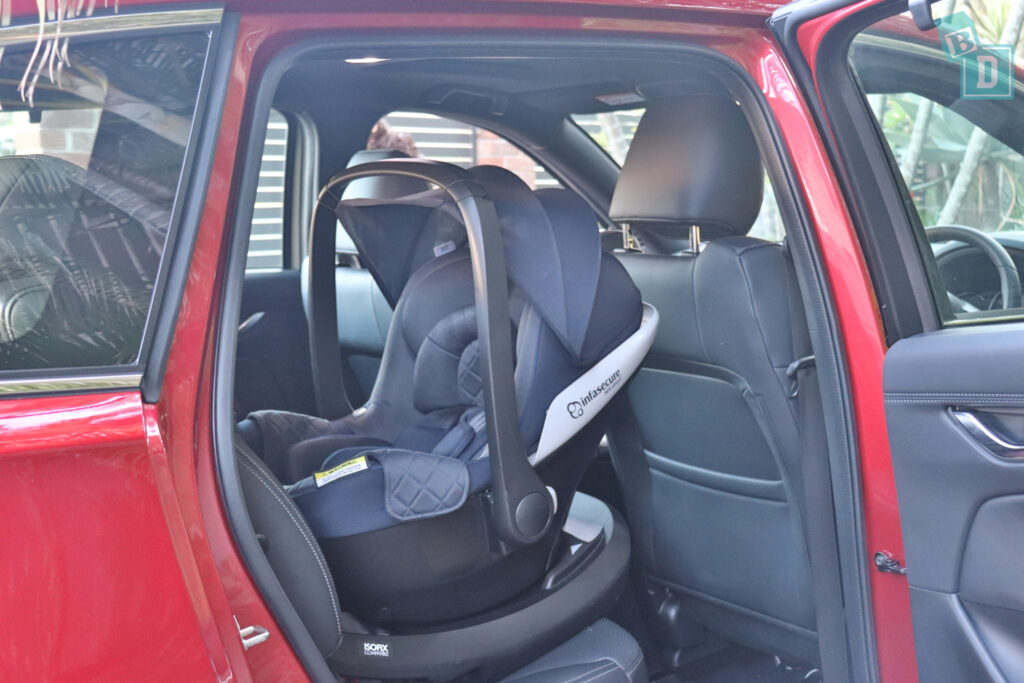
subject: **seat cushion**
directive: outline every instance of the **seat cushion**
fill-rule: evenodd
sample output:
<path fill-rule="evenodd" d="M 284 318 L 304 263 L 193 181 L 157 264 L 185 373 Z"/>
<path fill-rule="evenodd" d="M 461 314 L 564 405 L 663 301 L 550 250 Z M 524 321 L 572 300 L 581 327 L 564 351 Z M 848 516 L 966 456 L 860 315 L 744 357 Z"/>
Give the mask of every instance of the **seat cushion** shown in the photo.
<path fill-rule="evenodd" d="M 565 643 L 518 671 L 503 679 L 501 683 L 564 683 L 572 681 L 591 683 L 647 683 L 648 677 L 641 649 L 633 637 L 623 629 L 609 620 L 601 619 Z"/>

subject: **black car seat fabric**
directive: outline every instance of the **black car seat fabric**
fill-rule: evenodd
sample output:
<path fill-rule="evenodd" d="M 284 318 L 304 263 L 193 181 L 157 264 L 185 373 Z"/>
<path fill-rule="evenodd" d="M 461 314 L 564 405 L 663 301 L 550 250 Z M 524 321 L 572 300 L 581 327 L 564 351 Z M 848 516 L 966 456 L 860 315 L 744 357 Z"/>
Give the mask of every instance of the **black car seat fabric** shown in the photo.
<path fill-rule="evenodd" d="M 346 393 L 351 405 L 360 406 L 367 400 L 379 371 L 380 360 L 393 312 L 394 302 L 387 301 L 370 272 L 359 264 L 357 250 L 344 228 L 339 226 L 336 238 L 336 253 L 345 256 L 340 261 L 335 273 L 339 344 L 341 351 Z M 408 177 L 390 175 L 364 178 L 351 182 L 343 192 L 343 199 L 387 199 L 415 194 L 429 190 L 431 186 L 425 181 Z M 404 152 L 391 149 L 358 150 L 350 159 L 346 167 L 390 159 L 409 158 Z M 301 267 L 301 280 L 303 305 L 308 317 L 310 311 L 307 273 L 309 258 L 305 257 Z"/>
<path fill-rule="evenodd" d="M 320 466 L 328 454 L 346 447 L 385 445 L 429 452 L 457 425 L 466 409 L 480 410 L 480 387 L 472 357 L 477 352 L 471 264 L 464 229 L 436 191 L 397 200 L 346 200 L 338 207 L 341 220 L 353 234 L 388 298 L 400 291 L 377 382 L 367 403 L 348 417 L 334 421 L 276 411 L 257 411 L 240 425 L 244 437 L 283 481 L 294 482 Z M 640 295 L 617 260 L 601 253 L 593 214 L 583 200 L 567 190 L 549 189 L 532 193 L 512 174 L 494 166 L 475 169 L 494 196 L 499 208 L 511 281 L 511 315 L 516 334 L 516 388 L 524 443 L 536 444 L 549 402 L 555 394 L 637 329 L 641 314 Z M 557 266 L 533 256 L 545 251 L 561 260 Z M 427 261 L 410 278 L 406 271 L 419 260 Z M 396 253 L 412 253 L 412 260 L 387 258 Z M 433 256 L 435 246 L 456 250 Z M 415 248 L 395 250 L 403 241 Z M 390 241 L 379 235 L 393 231 Z"/>
<path fill-rule="evenodd" d="M 118 365 L 132 363 L 137 353 L 171 213 L 107 176 L 50 156 L 13 156 L 0 159 L 0 369 Z"/>
<path fill-rule="evenodd" d="M 335 586 L 325 559 L 309 527 L 283 487 L 266 466 L 241 439 L 235 439 L 235 459 L 242 491 L 254 530 L 278 582 L 322 655 L 327 657 L 338 648 L 344 633 L 355 634 L 371 632 L 354 617 L 341 609 L 337 592 L 345 592 L 345 585 Z M 612 622 L 600 620 L 557 648 L 504 679 L 508 683 L 561 683 L 568 680 L 585 680 L 606 683 L 646 683 L 647 677 L 641 650 L 633 638 Z"/>
<path fill-rule="evenodd" d="M 809 562 L 801 516 L 801 447 L 799 417 L 786 371 L 807 333 L 794 274 L 781 245 L 745 236 L 759 212 L 763 189 L 762 167 L 755 139 L 740 108 L 729 100 L 711 96 L 694 96 L 685 99 L 652 103 L 640 122 L 611 203 L 611 217 L 642 237 L 644 245 L 660 245 L 664 254 L 623 252 L 618 256 L 647 300 L 659 310 L 661 321 L 651 352 L 627 391 L 631 411 L 608 432 L 612 455 L 621 479 L 631 475 L 639 484 L 622 488 L 643 564 L 655 584 L 668 588 L 706 624 L 751 645 L 812 660 L 817 656 Z M 681 252 L 689 243 L 690 225 L 697 225 L 706 244 L 700 253 Z"/>
<path fill-rule="evenodd" d="M 317 478 L 305 478 L 290 490 L 319 538 L 332 538 L 384 528 L 407 520 L 442 515 L 461 506 L 467 497 L 491 483 L 478 361 L 472 271 L 468 249 L 460 249 L 430 260 L 409 279 L 398 302 L 378 381 L 368 403 L 353 415 L 335 423 L 312 420 L 333 454 L 320 467 L 326 471 L 362 454 L 367 471 L 337 480 L 326 497 Z M 509 277 L 516 364 L 514 377 L 521 435 L 528 450 L 537 444 L 552 398 L 638 329 L 642 310 L 638 291 L 616 259 L 602 254 L 593 214 L 580 197 L 564 190 L 531 191 L 513 174 L 495 166 L 474 169 L 499 211 Z M 343 201 L 338 213 L 372 261 L 383 242 L 371 243 L 366 233 L 387 231 L 389 226 L 439 226 L 438 211 L 450 216 L 449 207 L 432 196 L 417 195 L 404 202 Z M 397 287 L 401 277 L 393 271 L 381 279 L 384 291 Z M 347 437 L 388 442 L 386 448 L 364 443 L 342 444 Z M 311 443 L 299 441 L 286 449 L 291 457 Z M 422 236 L 411 235 L 408 240 L 421 243 Z M 265 425 L 270 415 L 255 416 Z M 285 442 L 296 433 L 291 427 Z"/>

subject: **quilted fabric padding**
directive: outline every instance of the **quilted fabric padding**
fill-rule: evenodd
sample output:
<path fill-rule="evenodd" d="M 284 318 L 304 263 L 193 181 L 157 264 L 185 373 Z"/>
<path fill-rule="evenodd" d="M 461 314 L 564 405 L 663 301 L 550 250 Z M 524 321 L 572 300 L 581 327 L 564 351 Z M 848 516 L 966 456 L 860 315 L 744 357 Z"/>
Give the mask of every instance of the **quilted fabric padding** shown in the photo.
<path fill-rule="evenodd" d="M 483 381 L 480 369 L 481 362 L 480 357 L 480 347 L 479 340 L 474 340 L 463 351 L 459 362 L 457 380 L 459 395 L 466 405 L 474 405 L 483 408 Z"/>
<path fill-rule="evenodd" d="M 262 459 L 273 471 L 279 470 L 279 466 L 291 446 L 306 440 L 335 433 L 339 431 L 330 421 L 312 416 L 284 411 L 264 410 L 251 413 L 248 417 L 257 423 L 263 440 Z"/>
<path fill-rule="evenodd" d="M 378 462 L 383 469 L 385 488 L 385 507 L 390 516 L 401 522 L 438 516 L 454 511 L 463 505 L 468 495 L 470 481 L 468 469 L 462 461 L 453 458 L 418 452 L 395 449 L 378 449 L 365 454 Z"/>

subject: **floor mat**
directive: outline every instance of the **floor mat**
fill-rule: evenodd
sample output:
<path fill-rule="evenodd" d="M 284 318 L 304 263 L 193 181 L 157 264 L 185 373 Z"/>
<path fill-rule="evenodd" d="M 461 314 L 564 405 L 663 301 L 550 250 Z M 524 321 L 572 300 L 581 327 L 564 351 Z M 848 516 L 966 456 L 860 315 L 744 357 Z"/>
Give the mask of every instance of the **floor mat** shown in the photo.
<path fill-rule="evenodd" d="M 779 665 L 774 656 L 734 645 L 725 648 L 683 667 L 675 673 L 656 679 L 653 683 L 744 683 L 751 680 L 760 683 L 819 683 L 821 678 L 817 670 L 809 667 Z"/>

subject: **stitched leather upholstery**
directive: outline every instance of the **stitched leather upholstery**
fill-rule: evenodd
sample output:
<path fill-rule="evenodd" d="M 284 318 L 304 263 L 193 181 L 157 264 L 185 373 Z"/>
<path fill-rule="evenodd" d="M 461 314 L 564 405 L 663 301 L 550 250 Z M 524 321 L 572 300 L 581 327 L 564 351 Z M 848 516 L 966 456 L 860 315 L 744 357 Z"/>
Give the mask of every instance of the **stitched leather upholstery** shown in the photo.
<path fill-rule="evenodd" d="M 698 224 L 707 243 L 700 254 L 619 253 L 619 257 L 647 301 L 660 310 L 660 324 L 652 350 L 629 388 L 629 400 L 639 437 L 637 445 L 620 426 L 609 434 L 613 456 L 620 467 L 646 467 L 642 485 L 623 490 L 643 563 L 656 584 L 667 586 L 706 624 L 750 645 L 811 660 L 817 655 L 808 555 L 801 517 L 802 477 L 799 417 L 786 370 L 807 337 L 794 275 L 782 246 L 745 236 L 756 216 L 762 194 L 761 167 L 757 146 L 741 111 L 734 103 L 711 96 L 696 96 L 687 100 L 655 103 L 640 122 L 636 138 L 662 143 L 631 148 L 616 191 L 618 210 L 636 232 L 657 235 L 670 253 L 687 243 L 690 224 Z M 655 175 L 662 180 L 648 186 L 640 181 Z M 653 213 L 643 213 L 645 199 Z"/>
<path fill-rule="evenodd" d="M 642 652 L 634 638 L 619 626 L 603 618 L 554 650 L 513 674 L 503 679 L 501 683 L 565 683 L 571 681 L 593 683 L 646 683 L 648 679 Z"/>

